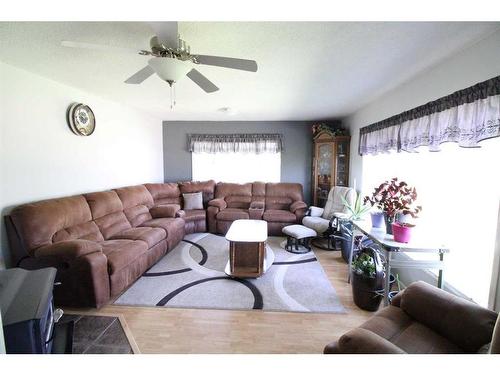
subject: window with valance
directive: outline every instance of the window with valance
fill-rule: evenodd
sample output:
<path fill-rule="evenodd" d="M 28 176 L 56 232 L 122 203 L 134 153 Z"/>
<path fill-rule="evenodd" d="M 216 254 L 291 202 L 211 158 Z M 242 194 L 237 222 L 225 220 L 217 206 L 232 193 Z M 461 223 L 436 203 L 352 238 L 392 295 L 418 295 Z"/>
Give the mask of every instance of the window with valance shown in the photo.
<path fill-rule="evenodd" d="M 486 139 L 500 136 L 500 75 L 462 90 L 457 91 L 449 95 L 360 129 L 359 154 L 363 155 L 383 153 L 393 150 L 399 151 L 416 152 L 418 147 L 427 146 L 432 151 L 439 151 L 441 143 L 448 142 L 456 142 L 462 147 L 479 147 L 478 143 Z"/>
<path fill-rule="evenodd" d="M 241 183 L 256 181 L 279 182 L 281 177 L 281 153 L 284 149 L 283 135 L 279 134 L 188 134 L 188 149 L 192 154 L 192 180 L 203 180 L 212 179 L 219 181 Z"/>
<path fill-rule="evenodd" d="M 265 153 L 280 153 L 283 149 L 283 136 L 280 134 L 188 134 L 188 148 L 190 152 L 199 153 L 201 152 L 213 154 L 218 153 L 237 153 L 237 152 L 258 154 Z"/>

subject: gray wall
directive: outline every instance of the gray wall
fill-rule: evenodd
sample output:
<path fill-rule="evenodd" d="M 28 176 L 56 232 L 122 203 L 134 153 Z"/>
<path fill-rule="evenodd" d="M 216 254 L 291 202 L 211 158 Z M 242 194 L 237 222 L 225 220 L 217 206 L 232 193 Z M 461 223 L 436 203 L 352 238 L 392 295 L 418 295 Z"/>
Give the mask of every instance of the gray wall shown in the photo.
<path fill-rule="evenodd" d="M 187 149 L 187 133 L 281 133 L 284 137 L 284 145 L 285 149 L 281 156 L 281 182 L 298 182 L 304 186 L 304 199 L 309 203 L 310 199 L 311 181 L 312 147 L 311 123 L 299 121 L 268 121 L 262 122 L 210 121 L 176 121 L 172 122 L 164 121 L 163 127 L 164 171 L 165 181 L 173 181 L 188 180 L 192 178 L 191 154 Z"/>

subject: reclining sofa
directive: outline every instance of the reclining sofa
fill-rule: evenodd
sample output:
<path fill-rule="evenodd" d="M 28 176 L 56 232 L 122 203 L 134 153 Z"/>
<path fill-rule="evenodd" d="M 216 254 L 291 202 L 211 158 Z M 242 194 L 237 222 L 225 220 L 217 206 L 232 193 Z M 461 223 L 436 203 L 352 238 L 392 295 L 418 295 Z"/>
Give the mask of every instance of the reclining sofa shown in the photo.
<path fill-rule="evenodd" d="M 235 219 L 262 219 L 269 222 L 269 235 L 280 235 L 282 227 L 292 223 L 300 223 L 307 207 L 302 200 L 302 186 L 298 184 L 283 183 L 267 184 L 263 183 L 233 184 L 205 181 L 197 182 L 163 183 L 132 186 L 110 190 L 41 201 L 15 207 L 5 218 L 6 227 L 13 261 L 17 266 L 28 269 L 47 267 L 57 267 L 57 281 L 61 283 L 54 288 L 55 303 L 60 306 L 85 307 L 100 307 L 117 297 L 147 270 L 182 240 L 185 234 L 199 232 L 225 233 Z M 201 192 L 203 197 L 203 209 L 184 209 L 182 194 Z"/>
<path fill-rule="evenodd" d="M 497 313 L 482 307 L 472 302 L 437 288 L 422 281 L 418 281 L 411 284 L 392 299 L 391 305 L 380 310 L 371 318 L 360 326 L 347 332 L 337 340 L 327 345 L 324 349 L 324 354 L 453 354 L 477 353 L 482 354 L 500 354 L 500 320 Z"/>

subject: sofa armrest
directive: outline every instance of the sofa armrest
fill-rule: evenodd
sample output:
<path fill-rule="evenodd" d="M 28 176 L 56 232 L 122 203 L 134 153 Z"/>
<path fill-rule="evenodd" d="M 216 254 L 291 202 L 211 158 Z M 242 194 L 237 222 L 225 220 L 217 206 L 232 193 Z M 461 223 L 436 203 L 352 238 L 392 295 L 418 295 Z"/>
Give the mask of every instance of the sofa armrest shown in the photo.
<path fill-rule="evenodd" d="M 490 342 L 492 337 L 494 327 L 498 314 L 465 299 L 444 291 L 422 281 L 418 281 L 411 284 L 403 291 L 400 302 L 401 309 L 415 320 L 425 325 L 446 338 L 467 352 L 477 352 L 480 347 Z"/>
<path fill-rule="evenodd" d="M 186 212 L 183 210 L 178 210 L 175 215 L 176 218 L 184 218 L 186 216 Z"/>
<path fill-rule="evenodd" d="M 373 332 L 362 328 L 356 328 L 341 336 L 336 343 L 333 343 L 326 346 L 324 352 L 326 354 L 401 354 L 405 354 L 406 352 L 387 340 Z"/>
<path fill-rule="evenodd" d="M 176 217 L 176 213 L 181 209 L 180 205 L 176 204 L 166 204 L 164 205 L 160 205 L 150 208 L 150 212 L 153 218 L 171 218 Z"/>
<path fill-rule="evenodd" d="M 265 206 L 265 202 L 261 201 L 252 201 L 250 204 L 249 210 L 250 209 L 257 209 L 264 210 Z"/>
<path fill-rule="evenodd" d="M 227 204 L 224 199 L 220 198 L 216 198 L 218 199 L 214 199 L 208 202 L 209 207 L 210 206 L 219 208 L 219 210 L 223 210 L 223 209 L 227 208 Z"/>
<path fill-rule="evenodd" d="M 70 241 L 63 241 L 43 246 L 35 250 L 34 254 L 35 258 L 50 257 L 56 257 L 63 261 L 71 261 L 86 255 L 93 253 L 102 253 L 102 246 L 96 242 L 85 240 L 72 240 Z"/>
<path fill-rule="evenodd" d="M 306 210 L 307 208 L 307 206 L 305 202 L 301 201 L 294 201 L 290 206 L 290 211 L 294 213 L 298 210 Z"/>

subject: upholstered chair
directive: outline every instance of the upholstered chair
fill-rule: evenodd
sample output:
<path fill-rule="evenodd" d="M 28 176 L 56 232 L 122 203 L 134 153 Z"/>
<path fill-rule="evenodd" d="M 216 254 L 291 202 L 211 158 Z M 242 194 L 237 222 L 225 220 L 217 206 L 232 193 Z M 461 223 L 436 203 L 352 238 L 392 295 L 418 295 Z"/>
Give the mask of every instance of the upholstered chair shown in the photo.
<path fill-rule="evenodd" d="M 500 353 L 500 321 L 497 313 L 482 307 L 470 301 L 437 288 L 422 281 L 418 281 L 411 284 L 392 299 L 391 305 L 380 310 L 374 316 L 357 328 L 352 329 L 324 348 L 324 354 L 442 354 L 461 353 L 496 354 Z"/>
<path fill-rule="evenodd" d="M 342 197 L 350 204 L 353 205 L 356 197 L 355 189 L 348 187 L 334 186 L 330 191 L 324 208 L 311 206 L 307 214 L 302 221 L 303 225 L 314 230 L 318 233 L 318 238 L 312 243 L 316 246 L 327 250 L 331 250 L 335 249 L 333 236 L 337 229 L 337 219 L 342 218 L 347 218 L 349 214 L 347 209 L 344 204 Z"/>

